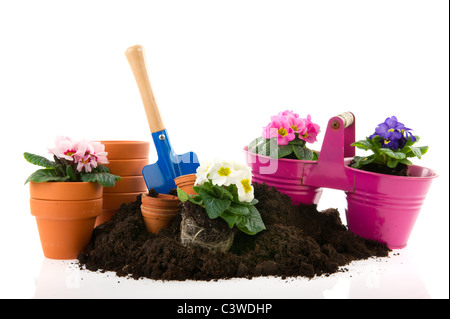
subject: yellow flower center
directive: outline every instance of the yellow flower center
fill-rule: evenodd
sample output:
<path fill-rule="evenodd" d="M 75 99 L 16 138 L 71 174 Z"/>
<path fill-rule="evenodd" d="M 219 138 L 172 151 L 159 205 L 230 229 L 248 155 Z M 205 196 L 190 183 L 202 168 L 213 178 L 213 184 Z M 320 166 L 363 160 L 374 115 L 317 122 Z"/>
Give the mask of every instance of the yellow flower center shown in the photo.
<path fill-rule="evenodd" d="M 282 127 L 280 127 L 278 131 L 278 134 L 282 136 L 283 137 L 285 137 L 288 133 L 286 129 Z"/>
<path fill-rule="evenodd" d="M 231 172 L 230 168 L 226 167 L 222 167 L 216 172 L 221 176 L 229 176 L 229 175 Z"/>
<path fill-rule="evenodd" d="M 388 130 L 390 132 L 394 132 L 394 129 L 392 128 Z"/>
<path fill-rule="evenodd" d="M 298 131 L 296 130 L 298 129 L 296 125 L 291 125 L 291 127 L 294 131 Z"/>
<path fill-rule="evenodd" d="M 248 179 L 245 179 L 241 180 L 241 183 L 245 192 L 246 193 L 250 192 L 252 189 L 250 184 L 250 180 Z"/>
<path fill-rule="evenodd" d="M 389 139 L 385 139 L 384 144 L 386 144 L 390 143 L 390 140 Z"/>

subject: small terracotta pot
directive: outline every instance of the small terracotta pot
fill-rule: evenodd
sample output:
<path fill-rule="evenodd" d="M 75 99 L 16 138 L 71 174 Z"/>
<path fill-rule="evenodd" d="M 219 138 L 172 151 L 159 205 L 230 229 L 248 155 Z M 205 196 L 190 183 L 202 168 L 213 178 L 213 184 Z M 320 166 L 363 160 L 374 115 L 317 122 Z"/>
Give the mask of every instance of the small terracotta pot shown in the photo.
<path fill-rule="evenodd" d="M 122 180 L 116 182 L 115 186 L 111 187 L 104 187 L 104 193 L 130 193 L 138 192 L 143 193 L 147 191 L 147 187 L 146 186 L 145 181 L 142 175 L 138 176 L 122 176 Z"/>
<path fill-rule="evenodd" d="M 132 192 L 128 193 L 103 193 L 103 209 L 114 210 L 118 210 L 122 204 L 127 204 L 136 201 L 137 197 L 138 196 L 142 194 L 144 192 Z"/>
<path fill-rule="evenodd" d="M 189 174 L 187 175 L 180 176 L 174 179 L 175 184 L 189 195 L 197 195 L 197 191 L 196 193 L 193 189 L 196 179 L 196 174 Z"/>
<path fill-rule="evenodd" d="M 142 175 L 142 171 L 143 167 L 149 164 L 149 158 L 142 159 L 108 159 L 109 163 L 104 165 L 109 168 L 111 173 L 117 175 L 122 176 L 135 176 Z"/>
<path fill-rule="evenodd" d="M 149 150 L 149 142 L 143 141 L 123 141 L 118 140 L 114 141 L 101 141 L 101 143 L 105 145 L 105 151 L 108 152 L 108 156 L 107 156 L 109 160 L 114 159 L 114 160 L 123 159 L 143 159 L 148 158 Z"/>
<path fill-rule="evenodd" d="M 172 195 L 162 194 L 158 194 L 158 197 L 150 197 L 147 193 L 141 195 L 142 200 L 141 211 L 147 231 L 155 234 L 159 232 L 159 230 L 164 228 L 168 228 L 173 220 L 179 212 L 178 206 L 180 202 L 178 197 Z"/>
<path fill-rule="evenodd" d="M 30 182 L 30 206 L 31 214 L 36 217 L 36 220 L 44 256 L 51 259 L 75 259 L 80 252 L 86 247 L 90 240 L 97 216 L 100 215 L 102 208 L 102 191 L 103 187 L 97 183 L 73 182 L 56 182 L 38 183 Z"/>

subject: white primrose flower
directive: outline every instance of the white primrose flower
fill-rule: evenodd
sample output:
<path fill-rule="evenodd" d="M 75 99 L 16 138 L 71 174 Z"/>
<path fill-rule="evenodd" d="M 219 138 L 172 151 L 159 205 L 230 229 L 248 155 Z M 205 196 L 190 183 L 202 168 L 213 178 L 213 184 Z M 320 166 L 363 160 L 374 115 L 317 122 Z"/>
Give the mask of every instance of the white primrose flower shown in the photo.
<path fill-rule="evenodd" d="M 197 168 L 196 173 L 196 180 L 194 185 L 201 185 L 205 182 L 208 181 L 208 177 L 210 173 L 211 165 L 211 161 L 201 161 L 200 166 Z"/>
<path fill-rule="evenodd" d="M 252 173 L 250 167 L 242 163 L 220 160 L 213 160 L 211 161 L 201 162 L 199 167 L 197 168 L 195 185 L 202 185 L 203 183 L 208 181 L 217 186 L 229 186 L 233 184 L 237 185 L 239 201 L 244 202 L 251 202 L 254 198 L 254 190 L 252 184 Z"/>
<path fill-rule="evenodd" d="M 254 198 L 254 190 L 252 184 L 252 176 L 250 168 L 243 168 L 243 169 L 239 171 L 239 174 L 237 178 L 236 184 L 238 191 L 238 193 L 239 201 L 244 202 L 251 202 Z"/>
<path fill-rule="evenodd" d="M 233 166 L 233 162 L 223 161 L 214 161 L 211 165 L 209 174 L 209 178 L 214 185 L 221 186 L 228 186 L 235 183 L 235 178 L 237 173 Z"/>

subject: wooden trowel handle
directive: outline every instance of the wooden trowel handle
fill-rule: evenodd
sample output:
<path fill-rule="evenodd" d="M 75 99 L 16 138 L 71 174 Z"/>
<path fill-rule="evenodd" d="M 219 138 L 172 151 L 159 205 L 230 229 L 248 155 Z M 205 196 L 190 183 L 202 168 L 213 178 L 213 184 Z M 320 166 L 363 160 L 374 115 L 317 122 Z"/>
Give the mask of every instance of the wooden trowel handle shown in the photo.
<path fill-rule="evenodd" d="M 150 129 L 152 133 L 166 129 L 161 118 L 158 107 L 153 94 L 148 75 L 143 46 L 139 45 L 135 45 L 128 48 L 125 53 L 133 73 L 139 89 L 145 110 Z"/>

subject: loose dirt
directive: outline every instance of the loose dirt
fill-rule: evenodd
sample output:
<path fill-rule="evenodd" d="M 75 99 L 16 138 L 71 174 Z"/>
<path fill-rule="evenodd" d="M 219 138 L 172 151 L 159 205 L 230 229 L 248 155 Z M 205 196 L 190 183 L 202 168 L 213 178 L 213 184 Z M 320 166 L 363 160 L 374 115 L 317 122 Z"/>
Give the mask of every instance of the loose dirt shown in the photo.
<path fill-rule="evenodd" d="M 144 277 L 159 280 L 202 280 L 206 281 L 241 277 L 248 278 L 271 275 L 283 278 L 295 276 L 311 277 L 330 274 L 340 271 L 345 271 L 342 267 L 355 260 L 388 256 L 389 250 L 386 245 L 356 236 L 343 225 L 336 209 L 328 209 L 319 213 L 314 205 L 306 205 L 294 206 L 289 198 L 275 189 L 264 184 L 254 184 L 255 196 L 259 201 L 257 207 L 267 228 L 253 237 L 237 231 L 232 246 L 228 252 L 212 252 L 207 249 L 196 246 L 183 246 L 180 241 L 180 231 L 181 213 L 173 222 L 170 228 L 162 230 L 157 234 L 151 234 L 146 231 L 140 211 L 140 196 L 133 202 L 122 206 L 113 218 L 95 229 L 92 239 L 85 252 L 78 256 L 80 267 L 93 271 L 114 271 L 119 276 L 128 276 L 136 279 Z"/>

